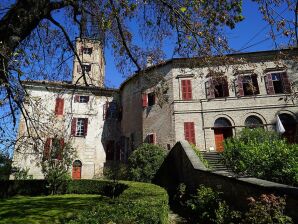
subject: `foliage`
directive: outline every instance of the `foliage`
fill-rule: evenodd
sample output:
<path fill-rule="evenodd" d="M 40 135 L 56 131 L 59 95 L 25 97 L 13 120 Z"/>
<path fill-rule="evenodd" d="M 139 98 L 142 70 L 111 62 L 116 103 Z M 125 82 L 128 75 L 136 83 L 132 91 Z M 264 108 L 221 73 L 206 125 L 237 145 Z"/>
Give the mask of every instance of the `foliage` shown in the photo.
<path fill-rule="evenodd" d="M 233 138 L 225 140 L 225 148 L 223 155 L 226 163 L 234 172 L 238 173 L 251 175 L 259 178 L 291 185 L 298 185 L 298 144 L 289 144 L 276 133 L 259 128 L 260 129 L 245 129 L 237 136 Z"/>
<path fill-rule="evenodd" d="M 16 180 L 29 180 L 33 179 L 33 176 L 28 174 L 30 173 L 29 172 L 30 168 L 17 168 L 15 172 L 14 171 L 13 175 Z"/>
<path fill-rule="evenodd" d="M 42 171 L 47 182 L 51 193 L 53 194 L 62 193 L 64 192 L 67 186 L 67 182 L 71 179 L 69 175 L 69 168 L 71 167 L 73 159 L 75 155 L 75 151 L 69 143 L 67 143 L 62 145 L 60 144 L 53 144 L 52 147 L 50 155 L 41 162 Z"/>
<path fill-rule="evenodd" d="M 129 182 L 120 182 L 128 185 L 128 189 L 125 190 L 118 198 L 109 200 L 109 202 L 105 204 L 101 203 L 91 209 L 86 210 L 82 212 L 71 218 L 71 220 L 67 220 L 67 223 L 75 224 L 78 223 L 120 223 L 118 224 L 139 223 L 149 224 L 154 223 L 167 223 L 168 219 L 168 199 L 167 192 L 162 188 L 152 184 L 145 183 Z"/>
<path fill-rule="evenodd" d="M 32 196 L 41 195 L 47 195 L 48 193 L 48 188 L 46 188 L 46 181 L 44 180 L 0 180 L 0 187 L 1 185 L 0 192 L 0 198 L 6 197 L 10 197 L 16 195 L 28 195 Z"/>
<path fill-rule="evenodd" d="M 111 197 L 119 196 L 127 187 L 128 186 L 122 183 L 100 180 L 74 180 L 69 182 L 68 183 L 67 190 L 66 192 L 70 194 L 98 194 Z"/>
<path fill-rule="evenodd" d="M 187 206 L 188 205 L 192 212 L 192 216 L 196 222 L 201 223 L 212 223 L 216 224 L 227 223 L 239 223 L 240 213 L 235 211 L 230 210 L 229 206 L 220 197 L 220 193 L 212 190 L 212 188 L 206 187 L 202 185 L 197 189 L 197 194 L 192 196 L 187 202 Z"/>
<path fill-rule="evenodd" d="M 128 179 L 127 175 L 127 164 L 122 163 L 119 161 L 110 161 L 110 164 L 105 168 L 104 169 L 104 174 L 105 178 L 110 179 L 108 180 L 112 180 L 115 182 L 119 181 L 120 180 L 126 180 Z"/>
<path fill-rule="evenodd" d="M 9 155 L 5 153 L 0 151 L 0 180 L 3 180 L 8 179 L 11 171 L 11 167 L 12 161 L 9 156 Z"/>
<path fill-rule="evenodd" d="M 211 166 L 206 159 L 205 160 L 201 152 L 195 145 L 191 144 L 191 146 L 193 150 L 199 158 L 201 162 L 205 165 L 206 168 L 212 168 Z"/>
<path fill-rule="evenodd" d="M 166 153 L 165 149 L 164 149 L 159 146 L 151 144 L 147 144 L 145 143 L 140 146 L 134 151 L 133 151 L 128 160 L 128 171 L 129 179 L 131 180 L 145 182 L 151 182 L 155 175 L 158 170 L 162 164 L 166 156 Z"/>
<path fill-rule="evenodd" d="M 263 194 L 256 200 L 255 198 L 251 197 L 249 199 L 250 203 L 249 204 L 249 210 L 246 212 L 242 221 L 243 224 L 249 223 L 250 224 L 289 224 L 293 223 L 292 219 L 284 214 L 285 204 L 286 206 L 285 200 L 284 198 L 275 196 L 276 195 L 271 194 L 269 195 Z"/>

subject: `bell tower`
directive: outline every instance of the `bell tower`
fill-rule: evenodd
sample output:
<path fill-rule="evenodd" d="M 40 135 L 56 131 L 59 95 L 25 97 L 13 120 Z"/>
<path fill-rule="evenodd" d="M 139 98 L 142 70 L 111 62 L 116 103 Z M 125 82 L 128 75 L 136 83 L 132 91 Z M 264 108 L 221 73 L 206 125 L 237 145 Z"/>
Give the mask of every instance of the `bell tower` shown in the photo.
<path fill-rule="evenodd" d="M 83 74 L 84 69 L 86 79 L 88 84 L 88 85 L 96 87 L 104 87 L 105 69 L 105 64 L 104 55 L 102 47 L 101 41 L 97 39 L 77 38 L 76 41 L 76 46 L 77 52 L 82 63 L 82 66 L 81 66 L 77 57 L 75 57 L 73 67 L 73 71 L 72 84 L 85 85 Z"/>

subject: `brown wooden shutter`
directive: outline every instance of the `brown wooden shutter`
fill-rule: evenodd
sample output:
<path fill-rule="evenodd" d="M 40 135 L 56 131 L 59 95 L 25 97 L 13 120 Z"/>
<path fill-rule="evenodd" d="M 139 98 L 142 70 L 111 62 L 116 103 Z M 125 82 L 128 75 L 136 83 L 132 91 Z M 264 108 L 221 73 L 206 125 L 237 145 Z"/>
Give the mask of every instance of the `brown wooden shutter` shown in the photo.
<path fill-rule="evenodd" d="M 240 96 L 244 96 L 243 81 L 243 76 L 239 75 L 237 77 L 237 96 L 242 97 Z"/>
<path fill-rule="evenodd" d="M 191 80 L 181 80 L 182 92 L 182 99 L 185 100 L 191 100 L 192 98 L 192 93 Z"/>
<path fill-rule="evenodd" d="M 51 138 L 47 138 L 45 142 L 44 149 L 43 159 L 44 158 L 46 160 L 50 158 L 50 152 L 51 142 Z"/>
<path fill-rule="evenodd" d="M 184 132 L 185 140 L 187 140 L 190 144 L 194 144 L 195 146 L 196 142 L 195 139 L 195 135 L 194 122 L 184 122 Z"/>
<path fill-rule="evenodd" d="M 74 136 L 76 135 L 76 128 L 77 122 L 77 118 L 73 118 L 72 120 L 71 127 L 71 135 Z"/>
<path fill-rule="evenodd" d="M 258 82 L 257 78 L 257 74 L 252 74 L 251 76 L 253 87 L 254 85 L 254 94 L 259 94 L 260 93 L 259 90 Z"/>
<path fill-rule="evenodd" d="M 212 78 L 208 78 L 210 79 L 206 82 L 205 83 L 206 95 L 207 99 L 211 99 L 215 98 L 215 94 L 214 87 L 213 79 Z"/>
<path fill-rule="evenodd" d="M 156 144 L 156 133 L 153 133 L 152 136 L 153 140 L 153 144 Z"/>
<path fill-rule="evenodd" d="M 88 118 L 84 118 L 84 136 L 88 135 L 87 134 L 88 124 Z"/>
<path fill-rule="evenodd" d="M 286 72 L 282 73 L 281 74 L 283 84 L 284 92 L 285 93 L 291 93 L 291 86 L 289 81 L 288 76 Z"/>
<path fill-rule="evenodd" d="M 82 72 L 82 69 L 80 65 L 77 65 L 77 72 L 80 73 Z"/>
<path fill-rule="evenodd" d="M 224 96 L 227 97 L 229 96 L 229 90 L 228 81 L 226 76 L 224 76 L 223 78 L 222 76 L 222 80 L 221 78 L 224 90 Z"/>
<path fill-rule="evenodd" d="M 145 94 L 142 94 L 142 104 L 143 108 L 147 107 L 148 105 L 148 98 L 147 94 L 143 93 Z"/>
<path fill-rule="evenodd" d="M 64 139 L 60 139 L 59 142 L 59 151 L 57 157 L 58 160 L 62 160 L 63 158 L 64 143 Z"/>
<path fill-rule="evenodd" d="M 79 102 L 79 95 L 75 95 L 74 98 L 74 102 Z"/>
<path fill-rule="evenodd" d="M 55 113 L 57 115 L 63 115 L 64 107 L 64 99 L 60 98 L 56 98 Z"/>
<path fill-rule="evenodd" d="M 274 88 L 271 74 L 270 73 L 266 75 L 265 78 L 266 90 L 267 88 L 267 94 L 275 94 L 275 92 Z"/>

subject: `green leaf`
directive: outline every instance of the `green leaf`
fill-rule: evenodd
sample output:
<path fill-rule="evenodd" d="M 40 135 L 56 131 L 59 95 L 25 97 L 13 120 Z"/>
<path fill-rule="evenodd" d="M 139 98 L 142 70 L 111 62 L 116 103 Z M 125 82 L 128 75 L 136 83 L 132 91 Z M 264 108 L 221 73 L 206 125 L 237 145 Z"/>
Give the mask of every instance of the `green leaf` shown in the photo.
<path fill-rule="evenodd" d="M 186 7 L 182 7 L 181 6 L 180 11 L 184 13 L 185 11 L 186 13 L 187 9 Z"/>

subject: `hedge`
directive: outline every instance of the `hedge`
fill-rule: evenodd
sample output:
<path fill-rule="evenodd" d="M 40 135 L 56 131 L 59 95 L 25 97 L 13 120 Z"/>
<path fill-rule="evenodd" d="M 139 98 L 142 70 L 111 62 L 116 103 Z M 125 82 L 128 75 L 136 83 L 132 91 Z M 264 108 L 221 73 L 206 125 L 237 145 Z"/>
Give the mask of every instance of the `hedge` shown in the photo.
<path fill-rule="evenodd" d="M 164 224 L 168 223 L 168 196 L 166 191 L 162 188 L 153 184 L 136 182 L 122 181 L 120 182 L 128 186 L 128 187 L 119 197 L 114 200 L 110 199 L 109 203 L 101 204 L 92 208 L 79 213 L 74 217 L 70 220 L 66 220 L 66 222 L 71 224 L 88 223 L 114 223 L 129 224 L 133 223 L 144 224 L 157 224 L 159 223 Z"/>
<path fill-rule="evenodd" d="M 44 195 L 48 195 L 49 193 L 48 189 L 46 186 L 46 181 L 44 180 L 0 180 L 0 198 L 9 197 L 16 195 L 27 195 L 31 196 Z"/>

